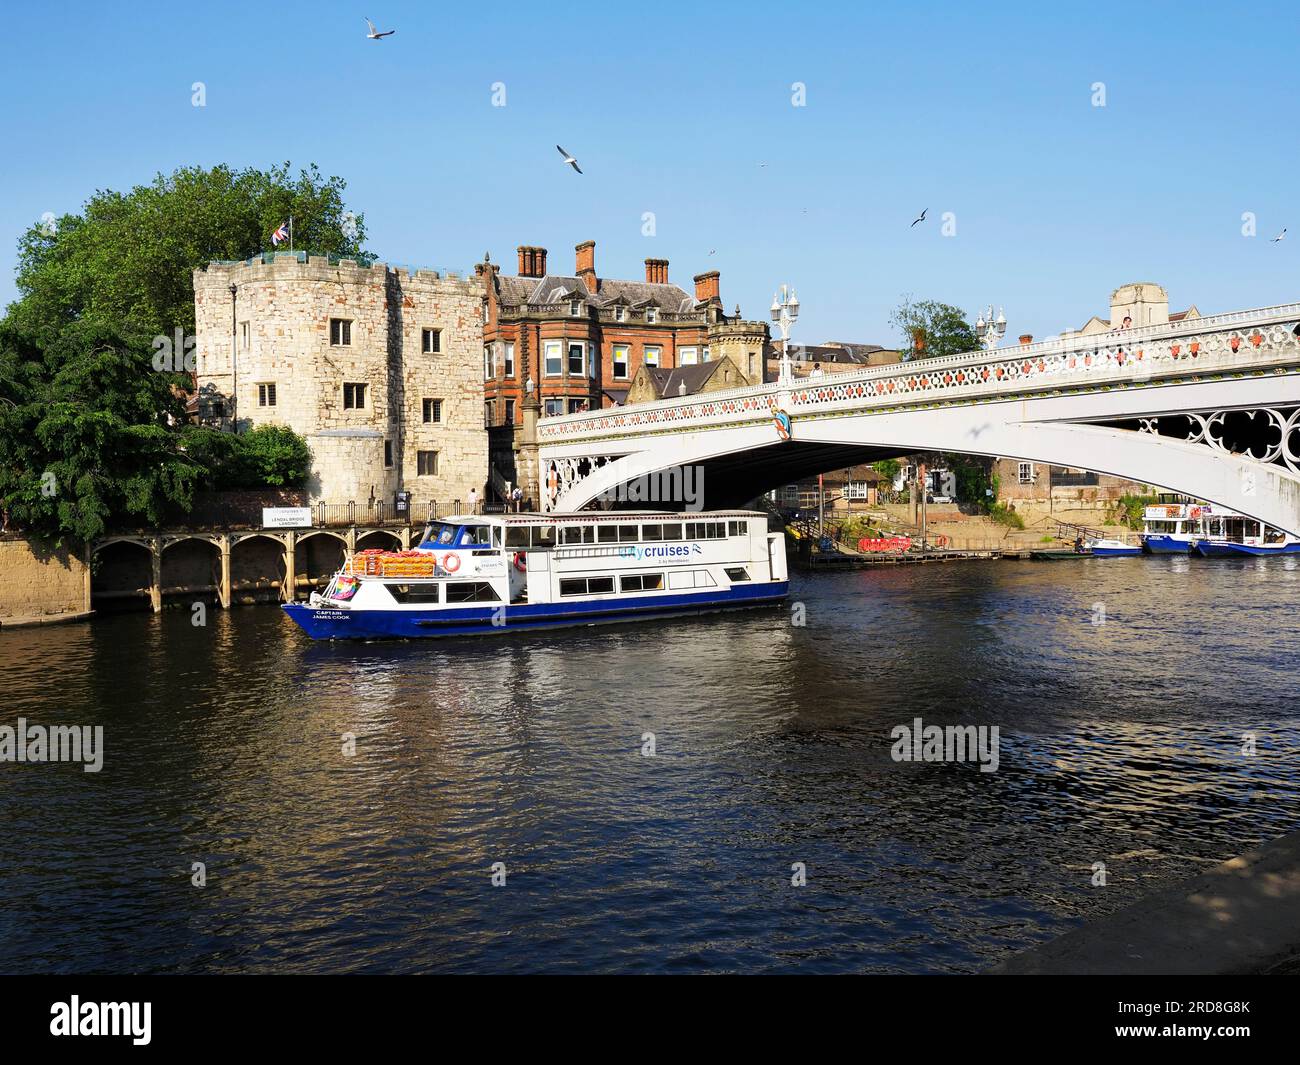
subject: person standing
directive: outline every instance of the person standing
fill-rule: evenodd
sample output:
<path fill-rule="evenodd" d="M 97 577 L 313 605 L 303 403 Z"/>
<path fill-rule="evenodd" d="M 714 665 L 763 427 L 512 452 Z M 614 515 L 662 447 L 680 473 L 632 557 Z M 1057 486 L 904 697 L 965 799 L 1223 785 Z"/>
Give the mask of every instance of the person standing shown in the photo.
<path fill-rule="evenodd" d="M 469 491 L 469 513 L 473 514 L 477 514 L 478 510 L 478 496 L 476 487 L 471 487 Z"/>

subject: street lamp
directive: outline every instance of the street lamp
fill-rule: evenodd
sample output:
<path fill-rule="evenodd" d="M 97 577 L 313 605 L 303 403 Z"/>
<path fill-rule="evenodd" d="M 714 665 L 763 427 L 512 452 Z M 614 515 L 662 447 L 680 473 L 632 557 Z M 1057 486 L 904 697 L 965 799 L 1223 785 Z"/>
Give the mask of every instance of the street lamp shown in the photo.
<path fill-rule="evenodd" d="M 780 292 L 776 293 L 770 310 L 772 320 L 780 329 L 782 340 L 782 354 L 779 382 L 788 385 L 792 376 L 789 358 L 788 342 L 790 329 L 797 320 L 799 312 L 799 303 L 793 290 L 783 285 Z"/>
<path fill-rule="evenodd" d="M 997 347 L 1006 334 L 1007 324 L 1002 308 L 999 308 L 997 318 L 994 320 L 992 305 L 989 305 L 986 312 L 980 314 L 975 325 L 975 333 L 981 344 L 987 350 L 991 350 Z"/>

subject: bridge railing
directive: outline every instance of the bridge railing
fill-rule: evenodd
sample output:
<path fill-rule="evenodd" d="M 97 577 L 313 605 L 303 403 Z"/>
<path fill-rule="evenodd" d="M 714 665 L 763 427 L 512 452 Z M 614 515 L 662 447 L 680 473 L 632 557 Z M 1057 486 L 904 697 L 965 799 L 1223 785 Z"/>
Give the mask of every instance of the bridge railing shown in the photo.
<path fill-rule="evenodd" d="M 779 396 L 789 395 L 795 407 L 851 401 L 859 405 L 896 403 L 908 394 L 937 393 L 935 400 L 977 393 L 1007 393 L 1053 387 L 1055 378 L 1061 385 L 1149 378 L 1158 374 L 1185 372 L 1213 360 L 1241 368 L 1272 363 L 1300 352 L 1295 333 L 1300 316 L 1300 302 L 1271 307 L 1233 312 L 1175 323 L 1052 339 L 1031 344 L 886 365 L 812 380 L 804 378 L 783 387 L 778 381 L 684 398 L 542 419 L 537 431 L 543 446 L 590 436 L 669 426 L 752 420 L 777 405 Z"/>

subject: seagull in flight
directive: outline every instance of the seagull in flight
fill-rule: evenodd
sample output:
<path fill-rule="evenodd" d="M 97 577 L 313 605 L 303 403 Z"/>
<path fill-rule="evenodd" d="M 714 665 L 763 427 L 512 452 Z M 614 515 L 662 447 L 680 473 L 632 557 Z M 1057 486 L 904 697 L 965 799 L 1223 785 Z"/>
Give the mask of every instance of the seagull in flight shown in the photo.
<path fill-rule="evenodd" d="M 913 227 L 920 222 L 924 221 L 928 212 L 928 208 L 922 211 L 919 217 L 918 217 L 912 222 L 910 227 Z"/>
<path fill-rule="evenodd" d="M 583 172 L 578 165 L 576 159 L 557 144 L 557 149 L 564 158 L 565 163 L 571 166 L 577 173 L 582 174 Z"/>
<path fill-rule="evenodd" d="M 373 22 L 366 16 L 365 20 L 368 26 L 368 30 L 367 39 L 376 40 L 380 40 L 385 37 L 393 35 L 396 30 L 391 30 L 382 32 L 378 32 Z"/>
<path fill-rule="evenodd" d="M 1284 239 L 1287 229 L 1284 227 L 1277 237 L 1273 238 L 1270 242 L 1274 243 L 1279 242 Z"/>

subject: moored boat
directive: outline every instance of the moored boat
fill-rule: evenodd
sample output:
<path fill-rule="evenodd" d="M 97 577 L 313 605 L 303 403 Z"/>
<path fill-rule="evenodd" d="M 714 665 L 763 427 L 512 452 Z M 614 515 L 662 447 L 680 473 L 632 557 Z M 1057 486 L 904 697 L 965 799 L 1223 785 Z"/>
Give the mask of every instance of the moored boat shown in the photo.
<path fill-rule="evenodd" d="M 1207 507 L 1204 519 L 1204 534 L 1195 541 L 1195 553 L 1208 557 L 1218 557 L 1246 555 L 1263 556 L 1300 553 L 1300 539 L 1288 533 L 1253 518 L 1215 507 Z"/>
<path fill-rule="evenodd" d="M 1162 502 L 1144 508 L 1144 524 L 1141 538 L 1143 550 L 1152 554 L 1187 554 L 1192 551 L 1196 541 L 1204 535 L 1204 516 L 1211 510 L 1207 505 L 1189 502 Z"/>
<path fill-rule="evenodd" d="M 428 524 L 417 549 L 400 552 L 367 551 L 350 556 L 323 592 L 313 593 L 307 604 L 285 604 L 283 608 L 314 639 L 362 639 L 482 634 L 673 616 L 776 603 L 789 593 L 783 536 L 768 532 L 766 514 L 749 510 L 682 514 L 602 512 L 450 516 Z"/>
<path fill-rule="evenodd" d="M 1132 545 L 1122 540 L 1111 538 L 1091 538 L 1086 541 L 1085 546 L 1086 552 L 1095 557 L 1118 557 L 1137 556 L 1143 554 L 1142 546 Z"/>

